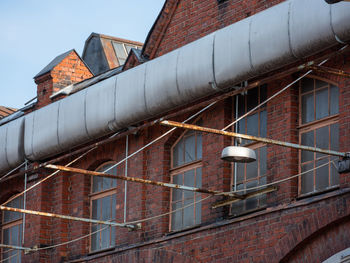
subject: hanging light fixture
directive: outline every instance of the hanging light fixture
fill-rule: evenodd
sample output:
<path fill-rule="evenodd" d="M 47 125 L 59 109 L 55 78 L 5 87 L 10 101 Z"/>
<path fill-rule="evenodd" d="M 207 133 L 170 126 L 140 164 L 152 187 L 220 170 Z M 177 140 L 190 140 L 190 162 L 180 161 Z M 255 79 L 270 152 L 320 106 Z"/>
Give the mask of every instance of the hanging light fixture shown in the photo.
<path fill-rule="evenodd" d="M 251 162 L 256 161 L 256 156 L 255 151 L 249 148 L 240 146 L 229 146 L 224 148 L 222 152 L 221 159 L 225 161 L 232 162 L 248 163 Z"/>

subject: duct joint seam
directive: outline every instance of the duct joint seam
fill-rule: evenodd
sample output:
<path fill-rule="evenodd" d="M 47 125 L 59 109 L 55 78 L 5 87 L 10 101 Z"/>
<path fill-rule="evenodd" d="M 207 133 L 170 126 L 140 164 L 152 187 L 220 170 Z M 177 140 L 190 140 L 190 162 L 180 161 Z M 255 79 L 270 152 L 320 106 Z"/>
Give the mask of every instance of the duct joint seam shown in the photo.
<path fill-rule="evenodd" d="M 84 123 L 85 131 L 89 139 L 92 139 L 92 137 L 89 133 L 87 126 L 87 103 L 86 105 L 87 97 L 87 93 L 88 89 L 85 89 L 84 94 Z"/>
<path fill-rule="evenodd" d="M 333 33 L 336 41 L 341 44 L 347 44 L 347 43 L 341 40 L 337 35 L 334 29 L 332 21 L 332 10 L 333 6 L 331 4 L 329 9 L 330 13 L 329 11 L 330 15 L 330 26 Z"/>
<path fill-rule="evenodd" d="M 288 31 L 289 48 L 291 52 L 291 53 L 294 57 L 294 58 L 298 59 L 298 58 L 295 52 L 292 47 L 291 38 L 290 20 L 291 18 L 291 2 L 289 2 L 288 5 L 288 19 L 287 17 Z"/>
<path fill-rule="evenodd" d="M 214 90 L 219 91 L 219 87 L 218 89 L 217 84 L 215 73 L 215 51 L 214 53 L 215 48 L 215 44 L 216 34 L 214 33 L 212 45 L 213 46 L 212 49 L 212 64 L 213 78 L 213 82 L 209 82 L 209 83 L 212 87 Z"/>

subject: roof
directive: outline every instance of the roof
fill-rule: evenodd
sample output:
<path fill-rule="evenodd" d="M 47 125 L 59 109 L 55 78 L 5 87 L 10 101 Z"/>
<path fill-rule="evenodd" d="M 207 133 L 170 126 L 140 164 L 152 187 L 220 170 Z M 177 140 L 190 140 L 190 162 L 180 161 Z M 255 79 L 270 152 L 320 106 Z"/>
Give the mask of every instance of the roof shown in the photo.
<path fill-rule="evenodd" d="M 70 50 L 56 57 L 46 66 L 37 74 L 34 77 L 34 79 L 51 71 L 65 58 L 72 52 L 74 51 L 75 53 L 77 52 L 73 49 Z"/>
<path fill-rule="evenodd" d="M 166 30 L 171 21 L 172 18 L 181 0 L 166 0 L 153 25 L 147 36 L 144 44 L 142 50 L 142 55 L 150 59 L 153 59 L 161 41 L 164 36 Z"/>
<path fill-rule="evenodd" d="M 84 49 L 82 57 L 86 64 L 88 64 L 95 76 L 109 70 L 120 66 L 124 64 L 132 48 L 141 49 L 143 44 L 139 42 L 105 35 L 96 33 L 92 33 L 85 42 Z"/>
<path fill-rule="evenodd" d="M 3 106 L 0 106 L 0 119 L 1 119 L 7 116 L 12 114 L 13 113 L 17 111 L 17 109 Z"/>

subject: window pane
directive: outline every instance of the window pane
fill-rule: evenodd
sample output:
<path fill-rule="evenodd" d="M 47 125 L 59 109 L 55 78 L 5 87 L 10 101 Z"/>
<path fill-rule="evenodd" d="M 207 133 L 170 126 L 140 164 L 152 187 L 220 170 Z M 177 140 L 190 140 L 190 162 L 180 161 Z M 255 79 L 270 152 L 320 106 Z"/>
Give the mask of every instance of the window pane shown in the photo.
<path fill-rule="evenodd" d="M 192 205 L 190 206 L 185 208 L 184 211 L 184 218 L 183 227 L 187 227 L 193 225 L 194 223 L 194 205 Z M 194 202 L 193 198 L 191 199 L 185 199 L 184 204 L 185 206 L 190 204 Z M 186 195 L 186 192 L 189 192 L 188 196 L 192 195 L 193 197 L 193 192 L 186 191 L 185 192 Z"/>
<path fill-rule="evenodd" d="M 172 192 L 172 200 L 173 202 L 177 201 L 182 200 L 182 196 L 183 190 L 177 189 L 173 189 Z"/>
<path fill-rule="evenodd" d="M 195 142 L 195 136 L 194 134 L 188 137 L 185 137 L 185 161 L 186 163 L 190 162 L 195 161 L 195 149 L 196 151 Z"/>
<path fill-rule="evenodd" d="M 266 174 L 267 170 L 267 148 L 266 146 L 261 148 L 260 149 L 260 157 L 259 155 L 260 161 L 260 175 L 258 176 L 262 176 Z"/>
<path fill-rule="evenodd" d="M 313 94 L 302 95 L 302 123 L 306 123 L 309 122 L 314 121 L 314 99 Z"/>
<path fill-rule="evenodd" d="M 337 123 L 330 126 L 331 140 L 330 140 L 331 142 L 330 149 L 337 151 L 339 150 L 339 124 Z"/>
<path fill-rule="evenodd" d="M 176 184 L 183 185 L 183 174 L 176 174 L 178 175 L 174 175 L 173 178 L 173 183 Z"/>
<path fill-rule="evenodd" d="M 107 220 L 111 219 L 111 196 L 107 196 L 103 198 L 102 199 L 102 220 Z"/>
<path fill-rule="evenodd" d="M 15 227 L 11 227 L 10 230 L 11 234 L 11 238 L 10 245 L 18 245 L 19 243 L 19 238 L 18 240 L 19 236 L 19 226 L 13 226 Z"/>
<path fill-rule="evenodd" d="M 257 208 L 258 204 L 258 200 L 257 197 L 253 197 L 246 200 L 246 210 L 249 210 Z M 257 186 L 258 182 L 256 181 L 252 181 L 247 183 L 247 189 L 252 188 Z M 250 190 L 252 191 L 247 191 L 249 192 L 256 191 L 254 190 Z"/>
<path fill-rule="evenodd" d="M 179 211 L 172 213 L 172 230 L 178 230 L 182 228 L 182 210 L 179 210 Z M 179 202 L 172 205 L 172 210 L 180 209 L 182 207 L 182 203 L 180 202 Z"/>
<path fill-rule="evenodd" d="M 3 243 L 6 244 L 10 244 L 10 232 L 9 228 L 5 228 L 7 229 L 3 229 L 3 239 L 4 237 Z"/>
<path fill-rule="evenodd" d="M 245 165 L 244 163 L 236 163 L 237 169 L 237 183 L 240 183 L 244 181 L 244 177 Z"/>
<path fill-rule="evenodd" d="M 267 85 L 265 84 L 261 86 L 260 87 L 260 103 L 264 102 L 267 98 Z"/>
<path fill-rule="evenodd" d="M 201 210 L 202 206 L 200 201 L 199 203 L 196 203 L 195 206 L 196 211 L 195 220 L 195 224 L 200 224 L 201 222 Z M 196 194 L 196 201 L 201 200 L 201 194 Z"/>
<path fill-rule="evenodd" d="M 247 121 L 247 134 L 255 136 L 258 136 L 259 128 L 259 120 L 258 113 L 256 113 L 252 115 L 246 117 Z"/>
<path fill-rule="evenodd" d="M 316 130 L 316 147 L 323 149 L 329 149 L 329 126 L 325 126 L 325 127 L 320 128 Z M 316 158 L 320 158 L 321 157 L 326 155 L 320 153 L 316 153 Z"/>
<path fill-rule="evenodd" d="M 103 178 L 101 177 L 94 176 L 93 179 L 93 192 L 97 192 L 102 191 Z"/>
<path fill-rule="evenodd" d="M 241 202 L 237 202 L 233 203 L 231 207 L 231 211 L 233 215 L 237 215 L 243 212 L 244 210 L 244 201 L 239 201 Z M 237 186 L 237 190 L 241 190 L 244 189 L 244 184 L 238 184 Z M 239 192 L 242 193 L 244 192 Z"/>
<path fill-rule="evenodd" d="M 328 106 L 328 89 L 324 89 L 316 91 L 316 118 L 317 120 L 325 117 L 329 115 Z"/>
<path fill-rule="evenodd" d="M 110 227 L 111 231 L 111 241 L 110 246 L 114 246 L 115 245 L 116 233 L 116 227 Z"/>
<path fill-rule="evenodd" d="M 267 131 L 267 114 L 266 110 L 260 112 L 260 135 L 258 136 L 262 137 L 266 137 Z"/>
<path fill-rule="evenodd" d="M 110 188 L 112 188 L 112 180 L 111 178 L 103 177 L 102 176 L 103 180 L 103 183 L 102 190 L 106 190 Z"/>
<path fill-rule="evenodd" d="M 125 45 L 127 52 L 130 53 L 132 47 L 133 46 Z"/>
<path fill-rule="evenodd" d="M 111 205 L 112 215 L 111 219 L 116 219 L 116 194 L 113 194 L 111 197 L 112 203 Z"/>
<path fill-rule="evenodd" d="M 331 85 L 330 90 L 330 114 L 333 115 L 339 113 L 339 90 L 337 86 Z"/>
<path fill-rule="evenodd" d="M 173 202 L 177 201 L 182 200 L 183 192 L 183 190 L 175 189 L 173 189 L 172 192 L 172 200 Z M 173 183 L 176 184 L 183 185 L 183 174 L 173 175 Z"/>
<path fill-rule="evenodd" d="M 314 183 L 313 179 L 314 181 L 313 171 L 311 171 L 301 176 L 301 193 L 304 193 L 313 192 L 314 188 L 313 187 Z M 309 170 L 313 168 L 313 163 L 309 163 L 309 164 L 302 165 L 302 172 L 308 171 Z"/>
<path fill-rule="evenodd" d="M 246 165 L 247 169 L 246 174 L 247 180 L 254 178 L 256 178 L 258 175 L 258 165 L 257 163 L 259 162 L 250 162 L 252 163 L 247 163 Z"/>
<path fill-rule="evenodd" d="M 115 50 L 117 57 L 119 61 L 125 61 L 125 60 L 127 56 L 123 47 L 121 43 L 117 43 L 113 42 L 113 46 Z"/>
<path fill-rule="evenodd" d="M 183 139 L 181 139 L 174 148 L 173 151 L 173 165 L 174 167 L 182 165 L 184 163 L 183 154 Z"/>
<path fill-rule="evenodd" d="M 96 225 L 92 225 L 91 230 L 92 233 L 94 233 L 91 237 L 91 250 L 94 251 L 98 249 L 99 249 L 99 238 L 100 234 L 99 232 L 95 233 L 99 228 L 100 227 Z"/>
<path fill-rule="evenodd" d="M 202 186 L 202 168 L 200 167 L 196 169 L 196 187 L 201 188 Z"/>
<path fill-rule="evenodd" d="M 316 90 L 317 89 L 327 87 L 328 89 L 328 83 L 325 82 L 317 79 L 315 79 Z"/>
<path fill-rule="evenodd" d="M 303 93 L 308 92 L 313 90 L 314 86 L 314 80 L 309 78 L 305 78 L 301 80 L 301 92 Z"/>
<path fill-rule="evenodd" d="M 184 174 L 184 185 L 193 187 L 195 184 L 194 185 L 195 179 L 195 171 L 193 168 L 192 170 L 186 171 Z"/>
<path fill-rule="evenodd" d="M 21 218 L 22 218 L 22 214 L 18 212 L 6 211 L 4 211 L 4 223 L 6 223 L 17 220 Z M 17 208 L 23 208 L 23 196 L 20 196 L 11 201 L 7 204 L 8 207 Z"/>
<path fill-rule="evenodd" d="M 197 160 L 201 159 L 202 157 L 202 135 L 201 133 L 197 133 Z"/>
<path fill-rule="evenodd" d="M 316 185 L 316 190 L 321 190 L 326 189 L 329 185 L 329 165 L 326 165 L 316 170 L 316 179 L 315 177 Z M 323 164 L 328 163 L 328 158 L 324 159 L 316 161 L 316 167 L 317 167 Z"/>
<path fill-rule="evenodd" d="M 337 169 L 333 163 L 331 163 L 330 166 L 331 170 L 330 185 L 332 186 L 339 185 L 339 174 Z M 337 163 L 337 160 L 333 161 L 336 163 Z"/>
<path fill-rule="evenodd" d="M 310 146 L 313 147 L 314 145 L 314 131 L 310 131 L 310 132 L 303 133 L 301 136 L 301 144 L 306 146 Z M 301 151 L 301 161 L 302 163 L 313 160 L 314 158 L 314 153 L 310 151 Z"/>
<path fill-rule="evenodd" d="M 238 115 L 239 117 L 243 115 L 244 113 L 245 115 L 245 96 L 241 95 L 238 95 Z"/>
<path fill-rule="evenodd" d="M 258 88 L 254 88 L 249 90 L 248 89 L 247 100 L 247 112 L 249 111 L 258 105 L 259 94 L 258 93 Z"/>
<path fill-rule="evenodd" d="M 102 250 L 104 248 L 108 248 L 110 245 L 110 227 L 108 227 L 104 229 L 101 232 L 101 246 Z M 101 227 L 104 228 L 104 227 L 105 226 Z"/>
<path fill-rule="evenodd" d="M 97 200 L 92 200 L 92 219 L 100 219 L 101 205 L 101 199 L 95 199 Z"/>

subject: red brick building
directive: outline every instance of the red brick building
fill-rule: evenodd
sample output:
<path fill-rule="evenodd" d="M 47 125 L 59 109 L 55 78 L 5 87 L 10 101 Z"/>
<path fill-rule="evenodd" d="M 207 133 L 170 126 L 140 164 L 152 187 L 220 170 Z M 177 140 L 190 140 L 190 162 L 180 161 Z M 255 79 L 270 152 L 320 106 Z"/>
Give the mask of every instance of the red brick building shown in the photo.
<path fill-rule="evenodd" d="M 346 44 L 350 39 L 349 3 L 342 2 L 331 6 L 320 0 L 301 1 L 167 0 L 147 38 L 142 51 L 134 50 L 129 55 L 124 66 L 75 84 L 63 97 L 54 97 L 49 104 L 24 116 L 24 149 L 22 155 L 30 161 L 25 186 L 23 173 L 16 171 L 0 180 L 0 204 L 31 186 L 24 198 L 15 198 L 8 206 L 82 218 L 116 222 L 125 225 L 121 227 L 34 215 L 2 212 L 0 244 L 17 245 L 25 250 L 3 247 L 1 260 L 7 262 L 37 262 L 347 262 L 350 244 L 350 173 L 338 173 L 337 166 L 338 157 L 261 142 L 243 140 L 241 144 L 255 150 L 257 161 L 245 164 L 231 164 L 220 159 L 222 149 L 235 143 L 231 137 L 196 131 L 177 129 L 161 137 L 171 129 L 153 121 L 165 116 L 181 123 L 212 102 L 216 102 L 192 119 L 190 123 L 221 130 L 246 113 L 251 113 L 227 130 L 239 133 L 346 153 L 350 148 L 349 118 L 350 114 L 350 54 Z M 117 164 L 108 174 L 138 178 L 218 191 L 218 195 L 213 195 L 72 172 L 60 172 L 41 183 L 53 170 L 36 165 L 48 162 L 82 169 L 101 172 Z M 6 160 L 4 175 L 17 164 L 11 151 L 7 150 L 0 157 Z M 11 133 L 12 126 L 2 128 L 0 135 Z M 234 198 L 223 195 L 234 190 L 239 196 Z M 283 88 L 283 92 L 266 103 L 261 104 Z M 87 66 L 80 78 L 85 79 L 89 74 Z M 3 143 L 10 145 L 6 135 Z"/>

